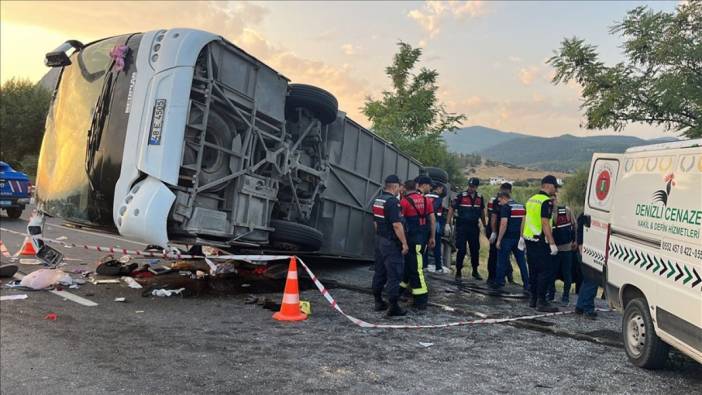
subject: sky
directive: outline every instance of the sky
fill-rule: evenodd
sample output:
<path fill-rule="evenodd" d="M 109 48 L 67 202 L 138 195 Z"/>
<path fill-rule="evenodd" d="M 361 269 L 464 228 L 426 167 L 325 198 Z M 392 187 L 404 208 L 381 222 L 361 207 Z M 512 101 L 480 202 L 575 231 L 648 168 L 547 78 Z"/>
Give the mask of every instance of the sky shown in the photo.
<path fill-rule="evenodd" d="M 450 112 L 467 114 L 464 126 L 478 125 L 539 136 L 612 134 L 614 131 L 590 131 L 580 127 L 583 122 L 578 84 L 555 86 L 549 82 L 554 70 L 545 62 L 565 37 L 577 36 L 598 47 L 602 60 L 609 64 L 623 60 L 620 37 L 609 35 L 609 27 L 638 5 L 644 4 L 655 10 L 673 11 L 677 5 L 676 1 L 638 2 L 574 2 L 485 1 L 381 2 L 207 2 L 36 2 L 2 1 L 0 5 L 0 81 L 15 77 L 38 81 L 48 70 L 43 64 L 44 54 L 70 38 L 86 42 L 119 34 L 175 27 L 197 28 L 219 34 L 276 69 L 294 82 L 314 84 L 330 91 L 338 98 L 341 109 L 364 126 L 370 126 L 360 109 L 367 97 L 377 97 L 391 85 L 383 70 L 390 63 L 400 40 L 423 49 L 422 65 L 439 71 L 439 97 Z M 672 134 L 660 128 L 635 124 L 624 130 L 622 134 L 653 138 Z"/>

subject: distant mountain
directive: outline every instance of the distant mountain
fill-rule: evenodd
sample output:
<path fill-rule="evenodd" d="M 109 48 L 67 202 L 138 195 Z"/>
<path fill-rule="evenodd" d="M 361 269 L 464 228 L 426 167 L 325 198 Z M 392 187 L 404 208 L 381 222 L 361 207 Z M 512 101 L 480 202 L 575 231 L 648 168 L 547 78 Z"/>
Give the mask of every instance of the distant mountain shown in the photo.
<path fill-rule="evenodd" d="M 472 126 L 459 129 L 451 133 L 445 133 L 443 137 L 447 144 L 449 151 L 460 153 L 477 153 L 496 145 L 516 138 L 525 137 L 529 136 L 517 133 L 506 132 L 481 126 Z"/>
<path fill-rule="evenodd" d="M 598 136 L 578 137 L 566 134 L 561 136 L 550 138 L 527 136 L 509 140 L 492 146 L 479 152 L 479 154 L 489 159 L 521 166 L 546 170 L 571 172 L 590 163 L 593 152 L 603 152 L 620 153 L 625 151 L 628 147 L 676 141 L 675 137 L 646 140 L 631 136 Z"/>
<path fill-rule="evenodd" d="M 610 152 L 615 153 L 624 152 L 628 147 L 676 141 L 675 137 L 666 137 L 649 140 L 645 140 L 637 137 L 617 135 L 578 137 L 568 134 L 551 138 L 537 137 L 519 133 L 507 132 L 480 126 L 472 126 L 457 130 L 455 133 L 447 133 L 443 136 L 449 150 L 453 152 L 479 154 L 485 158 L 500 162 L 513 164 L 524 167 L 547 170 L 571 172 L 588 164 L 593 152 Z"/>

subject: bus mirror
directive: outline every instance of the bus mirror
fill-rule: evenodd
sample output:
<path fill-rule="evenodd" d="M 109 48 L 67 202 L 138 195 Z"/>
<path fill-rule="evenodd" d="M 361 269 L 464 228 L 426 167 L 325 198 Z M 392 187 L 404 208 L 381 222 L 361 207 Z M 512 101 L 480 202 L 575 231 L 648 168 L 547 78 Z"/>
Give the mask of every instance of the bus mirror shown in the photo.
<path fill-rule="evenodd" d="M 54 50 L 50 52 L 45 55 L 45 65 L 49 67 L 60 67 L 67 66 L 71 64 L 71 62 L 68 56 L 67 52 L 72 48 L 78 51 L 83 48 L 83 44 L 76 40 L 69 40 L 62 44 Z"/>

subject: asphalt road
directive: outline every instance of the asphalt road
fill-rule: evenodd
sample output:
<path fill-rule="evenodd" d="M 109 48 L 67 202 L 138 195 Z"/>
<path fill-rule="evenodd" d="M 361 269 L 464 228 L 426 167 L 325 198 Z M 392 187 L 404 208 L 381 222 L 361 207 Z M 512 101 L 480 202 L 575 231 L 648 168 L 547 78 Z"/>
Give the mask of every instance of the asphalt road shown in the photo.
<path fill-rule="evenodd" d="M 26 292 L 2 288 L 0 295 L 27 293 L 28 299 L 0 302 L 0 392 L 10 394 L 67 393 L 270 393 L 274 392 L 425 393 L 478 393 L 495 392 L 518 393 L 698 393 L 702 383 L 702 366 L 675 352 L 665 370 L 652 372 L 636 368 L 629 363 L 617 337 L 621 316 L 614 312 L 604 312 L 596 322 L 569 315 L 513 325 L 502 324 L 426 330 L 375 330 L 358 328 L 331 308 L 315 289 L 304 290 L 300 298 L 311 301 L 313 313 L 307 321 L 292 324 L 273 321 L 270 310 L 244 303 L 250 292 L 279 302 L 281 293 L 259 293 L 266 284 L 253 282 L 225 294 L 204 293 L 196 297 L 144 298 L 139 291 L 122 284 L 96 285 L 88 284 L 70 292 L 98 303 L 97 307 L 86 307 L 44 291 Z M 451 313 L 433 305 L 427 312 L 396 320 L 392 323 L 438 323 L 469 319 L 478 314 L 500 317 L 533 314 L 523 301 L 497 298 L 474 292 L 462 292 L 445 277 L 431 275 L 431 301 L 459 309 Z M 362 290 L 368 286 L 373 273 L 363 266 L 330 262 L 317 263 L 313 269 L 320 278 L 345 284 L 330 291 L 345 311 L 370 322 L 388 322 L 381 314 L 370 311 L 371 297 Z M 118 237 L 66 228 L 57 220 L 49 220 L 45 235 L 53 239 L 64 235 L 70 242 L 138 248 L 144 246 Z M 61 248 L 67 258 L 73 258 L 62 269 L 68 272 L 77 269 L 92 270 L 103 253 Z M 23 238 L 4 232 L 0 236 L 12 253 L 18 249 Z M 0 220 L 1 227 L 24 232 L 25 220 L 10 220 L 3 216 Z M 24 274 L 36 270 L 39 266 L 19 265 Z M 55 322 L 43 319 L 51 311 L 59 316 Z M 116 297 L 126 297 L 126 303 L 113 302 Z"/>

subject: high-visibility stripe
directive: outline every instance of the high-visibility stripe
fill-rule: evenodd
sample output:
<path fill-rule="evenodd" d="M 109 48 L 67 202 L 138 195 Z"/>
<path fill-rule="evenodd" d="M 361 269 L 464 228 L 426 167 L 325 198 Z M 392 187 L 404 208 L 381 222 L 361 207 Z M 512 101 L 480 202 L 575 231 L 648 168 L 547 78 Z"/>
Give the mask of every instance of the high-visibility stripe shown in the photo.
<path fill-rule="evenodd" d="M 282 302 L 284 304 L 299 304 L 299 295 L 295 294 L 286 294 L 288 293 L 284 294 Z"/>
<path fill-rule="evenodd" d="M 297 280 L 298 279 L 298 275 L 297 271 L 288 271 L 287 278 L 288 279 L 293 279 Z"/>
<path fill-rule="evenodd" d="M 422 295 L 428 293 L 428 290 L 424 276 L 423 267 L 423 259 L 421 251 L 421 245 L 415 245 L 415 249 L 417 257 L 417 268 L 420 286 L 419 288 L 412 288 L 412 295 Z"/>
<path fill-rule="evenodd" d="M 428 195 L 424 195 L 427 197 L 437 199 L 439 198 L 439 196 L 435 194 L 426 194 Z"/>
<path fill-rule="evenodd" d="M 573 225 L 570 223 L 565 223 L 567 224 L 557 225 L 556 228 L 572 227 L 571 226 Z"/>

